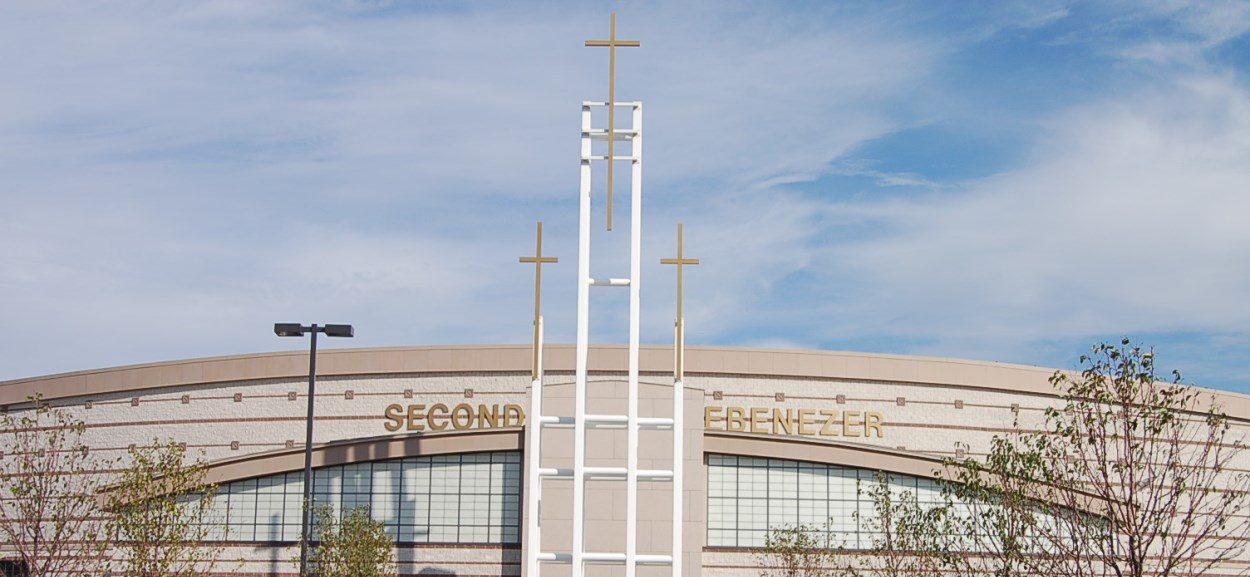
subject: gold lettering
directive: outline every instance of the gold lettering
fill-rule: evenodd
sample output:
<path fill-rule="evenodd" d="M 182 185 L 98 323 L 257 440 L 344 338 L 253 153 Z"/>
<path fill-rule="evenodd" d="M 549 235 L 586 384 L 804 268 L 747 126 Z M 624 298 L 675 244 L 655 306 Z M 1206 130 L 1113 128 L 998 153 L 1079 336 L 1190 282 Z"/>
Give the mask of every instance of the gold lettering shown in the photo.
<path fill-rule="evenodd" d="M 478 419 L 479 427 L 487 428 L 488 424 L 490 428 L 498 427 L 500 418 L 499 405 L 494 405 L 488 406 L 483 404 L 478 406 Z"/>
<path fill-rule="evenodd" d="M 706 406 L 704 413 L 704 428 L 709 430 L 714 428 L 714 423 L 721 422 L 724 420 L 720 415 L 723 407 L 710 406 Z"/>
<path fill-rule="evenodd" d="M 766 432 L 761 425 L 767 422 L 767 416 L 766 418 L 767 409 L 763 408 L 750 408 L 750 432 L 755 433 L 764 433 Z"/>
<path fill-rule="evenodd" d="M 838 433 L 835 427 L 835 423 L 838 413 L 836 410 L 820 410 L 820 414 L 826 418 L 820 432 L 820 435 L 827 436 L 838 436 Z"/>
<path fill-rule="evenodd" d="M 407 430 L 415 430 L 417 431 L 424 430 L 425 426 L 419 422 L 423 417 L 422 412 L 425 408 L 425 404 L 409 404 L 407 411 Z"/>
<path fill-rule="evenodd" d="M 404 408 L 401 404 L 391 404 L 386 407 L 384 414 L 387 421 L 384 425 L 387 431 L 398 431 L 404 424 L 404 419 L 402 415 Z"/>
<path fill-rule="evenodd" d="M 813 435 L 816 433 L 809 427 L 814 424 L 814 423 L 812 418 L 815 412 L 813 409 L 798 409 L 799 435 Z"/>
<path fill-rule="evenodd" d="M 519 405 L 515 404 L 506 404 L 503 409 L 503 418 L 504 426 L 514 426 L 519 427 L 524 425 L 526 419 L 523 408 Z"/>
<path fill-rule="evenodd" d="M 745 429 L 744 409 L 740 407 L 729 407 L 726 411 L 727 430 L 734 432 L 741 432 Z"/>
<path fill-rule="evenodd" d="M 858 427 L 862 425 L 862 421 L 853 421 L 853 419 L 859 419 L 861 414 L 859 411 L 844 411 L 843 414 L 842 435 L 845 437 L 859 437 L 862 435 L 862 431 L 857 428 L 853 430 L 852 427 Z"/>
<path fill-rule="evenodd" d="M 448 426 L 446 420 L 441 421 L 436 421 L 437 416 L 436 413 L 441 413 L 441 415 L 445 416 L 449 413 L 449 408 L 446 404 L 438 403 L 431 406 L 426 416 L 427 421 L 431 430 L 438 431 L 445 430 Z"/>
<path fill-rule="evenodd" d="M 452 425 L 455 430 L 464 430 L 472 427 L 475 420 L 473 410 L 471 406 L 467 404 L 462 403 L 454 406 L 451 412 L 450 419 Z"/>
<path fill-rule="evenodd" d="M 873 411 L 865 412 L 865 437 L 871 436 L 869 433 L 874 431 L 877 438 L 883 438 L 882 423 L 883 425 L 883 417 L 881 413 Z"/>
<path fill-rule="evenodd" d="M 772 434 L 782 434 L 782 430 L 786 435 L 793 435 L 793 430 L 792 411 L 789 409 L 785 409 L 783 418 L 782 409 L 775 408 L 772 412 Z"/>

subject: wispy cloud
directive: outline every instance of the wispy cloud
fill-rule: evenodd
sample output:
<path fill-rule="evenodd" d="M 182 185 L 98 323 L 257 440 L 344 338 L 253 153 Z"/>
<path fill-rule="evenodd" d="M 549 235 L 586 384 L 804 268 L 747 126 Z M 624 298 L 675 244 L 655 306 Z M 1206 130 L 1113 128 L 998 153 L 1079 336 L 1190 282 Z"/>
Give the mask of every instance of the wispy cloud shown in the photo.
<path fill-rule="evenodd" d="M 361 329 L 354 345 L 525 341 L 528 333 L 528 273 L 514 258 L 530 248 L 533 220 L 546 220 L 550 250 L 565 260 L 549 274 L 547 313 L 551 341 L 572 339 L 578 102 L 604 96 L 604 53 L 580 47 L 581 39 L 604 34 L 608 9 L 619 8 L 622 36 L 643 38 L 644 46 L 621 54 L 619 97 L 646 100 L 647 192 L 646 339 L 664 342 L 671 331 L 671 273 L 654 261 L 671 251 L 675 221 L 686 222 L 688 249 L 705 261 L 689 278 L 691 341 L 870 348 L 1056 363 L 1071 342 L 1110 332 L 1196 333 L 1177 348 L 1206 338 L 1240 339 L 1250 311 L 1238 298 L 1250 277 L 1243 226 L 1250 106 L 1240 66 L 1217 55 L 1243 35 L 1250 21 L 1242 4 L 1082 6 L 1029 2 L 996 4 L 976 14 L 931 3 L 789 8 L 745 3 L 450 5 L 219 2 L 185 4 L 9 4 L 0 9 L 0 51 L 22 57 L 0 60 L 0 152 L 5 211 L 0 215 L 0 293 L 21 336 L 0 336 L 0 378 L 113 364 L 284 347 L 266 328 L 275 320 L 355 322 Z M 983 151 L 1008 147 L 1017 160 L 977 172 L 908 165 L 893 138 L 926 127 L 964 127 L 995 135 L 977 150 L 936 150 L 948 165 L 988 166 Z M 623 338 L 622 301 L 604 298 L 596 338 Z M 601 256 L 622 257 L 622 239 L 595 233 Z M 961 72 L 992 56 L 997 67 L 969 78 Z"/>

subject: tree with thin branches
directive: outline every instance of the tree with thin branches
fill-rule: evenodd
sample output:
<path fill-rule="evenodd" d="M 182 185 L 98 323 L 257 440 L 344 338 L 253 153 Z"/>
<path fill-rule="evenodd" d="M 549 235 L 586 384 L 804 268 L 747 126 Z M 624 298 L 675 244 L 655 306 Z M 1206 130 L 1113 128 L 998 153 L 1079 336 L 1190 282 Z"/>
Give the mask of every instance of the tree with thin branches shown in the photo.
<path fill-rule="evenodd" d="M 387 534 L 382 523 L 371 518 L 367 507 L 357 507 L 338 517 L 334 509 L 325 504 L 313 508 L 315 520 L 314 533 L 315 543 L 310 560 L 312 574 L 318 577 L 387 577 L 395 574 L 396 568 L 393 555 L 394 542 Z"/>
<path fill-rule="evenodd" d="M 1213 395 L 1182 382 L 1180 373 L 1173 371 L 1171 379 L 1161 380 L 1156 372 L 1154 352 L 1123 340 L 1118 345 L 1100 344 L 1080 360 L 1084 366 L 1078 376 L 1056 371 L 1050 382 L 1065 392 L 1062 406 L 1046 410 L 1046 431 L 1020 435 L 1020 448 L 1038 454 L 1045 467 L 1040 467 L 1036 489 L 1053 522 L 1042 525 L 1047 547 L 1062 561 L 1047 568 L 1054 574 L 1076 577 L 1112 575 L 1119 577 L 1200 575 L 1243 555 L 1250 532 L 1250 476 L 1231 467 L 1245 446 L 1241 435 L 1235 434 Z"/>
<path fill-rule="evenodd" d="M 919 533 L 918 543 L 884 544 L 879 553 L 896 555 L 913 550 L 964 550 L 963 559 L 982 559 L 978 564 L 965 563 L 959 573 L 1007 576 L 1044 574 L 1062 577 L 1160 577 L 1201 575 L 1243 556 L 1250 533 L 1250 476 L 1232 466 L 1244 449 L 1244 440 L 1231 429 L 1214 396 L 1182 382 L 1178 372 L 1165 381 L 1156 373 L 1154 352 L 1123 340 L 1118 344 L 1096 344 L 1089 355 L 1082 356 L 1080 373 L 1055 372 L 1050 381 L 1061 393 L 1061 403 L 1047 409 L 1041 429 L 1022 428 L 994 437 L 986 457 L 948 460 L 942 472 L 945 501 L 930 507 L 934 519 L 952 519 L 959 542 L 950 541 L 949 535 Z M 894 514 L 896 525 L 917 514 L 905 508 Z"/>
<path fill-rule="evenodd" d="M 0 514 L 0 549 L 22 563 L 30 577 L 55 577 L 97 574 L 106 564 L 106 552 L 109 544 L 106 520 L 99 510 L 97 495 L 106 482 L 106 471 L 115 463 L 92 454 L 82 440 L 85 424 L 64 409 L 51 406 L 38 396 L 30 397 L 31 409 L 0 415 Z"/>
<path fill-rule="evenodd" d="M 188 459 L 185 445 L 171 440 L 162 442 L 157 439 L 151 446 L 130 448 L 128 465 L 107 492 L 107 501 L 113 513 L 111 522 L 115 537 L 116 564 L 123 575 L 137 577 L 198 577 L 211 574 L 222 549 L 210 541 L 223 520 L 212 505 L 217 486 L 205 481 L 208 466 L 201 460 Z"/>

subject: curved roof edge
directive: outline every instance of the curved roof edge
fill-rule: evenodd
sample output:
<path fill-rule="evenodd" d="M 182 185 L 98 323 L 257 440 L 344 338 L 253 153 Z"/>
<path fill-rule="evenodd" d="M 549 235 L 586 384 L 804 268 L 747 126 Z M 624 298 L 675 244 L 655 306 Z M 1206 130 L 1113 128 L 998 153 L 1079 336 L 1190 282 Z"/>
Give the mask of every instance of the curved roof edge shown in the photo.
<path fill-rule="evenodd" d="M 995 362 L 888 354 L 811 350 L 787 350 L 731 347 L 687 346 L 685 358 L 685 373 L 697 376 L 726 375 L 814 378 L 907 383 L 1051 396 L 1056 394 L 1048 380 L 1055 369 Z M 307 374 L 307 350 L 181 360 L 83 371 L 0 382 L 0 404 L 21 403 L 36 392 L 49 400 L 169 387 L 267 379 L 304 378 Z M 530 345 L 447 345 L 411 347 L 328 349 L 318 351 L 318 375 L 324 377 L 362 375 L 429 373 L 527 373 L 530 369 Z M 591 346 L 589 363 L 593 371 L 624 372 L 627 368 L 627 348 L 622 345 Z M 672 346 L 647 345 L 640 349 L 640 371 L 663 374 L 673 370 Z M 547 345 L 544 363 L 548 372 L 571 372 L 574 368 L 574 345 Z M 1250 418 L 1250 396 L 1221 391 L 1211 391 L 1230 417 Z"/>
<path fill-rule="evenodd" d="M 417 435 L 405 435 L 359 438 L 314 445 L 311 460 L 313 468 L 409 457 L 494 451 L 521 451 L 523 440 L 523 429 L 519 427 L 497 429 L 425 433 Z M 283 449 L 223 459 L 207 463 L 205 482 L 220 484 L 242 479 L 304 470 L 304 448 Z"/>

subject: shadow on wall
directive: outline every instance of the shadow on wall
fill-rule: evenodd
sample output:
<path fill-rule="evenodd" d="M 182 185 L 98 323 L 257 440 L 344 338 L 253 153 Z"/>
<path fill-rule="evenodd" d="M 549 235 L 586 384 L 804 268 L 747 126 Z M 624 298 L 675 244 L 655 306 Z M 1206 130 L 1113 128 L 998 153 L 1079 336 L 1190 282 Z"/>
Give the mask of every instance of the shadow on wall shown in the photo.
<path fill-rule="evenodd" d="M 420 571 L 417 575 L 457 575 L 454 571 L 438 568 L 425 568 Z"/>
<path fill-rule="evenodd" d="M 270 557 L 269 562 L 271 575 L 276 575 L 282 573 L 281 560 L 281 556 L 282 548 L 277 546 L 270 547 Z M 281 528 L 282 528 L 280 516 L 276 513 L 271 515 L 269 524 L 270 528 L 269 535 L 269 541 L 274 542 L 282 540 Z"/>

